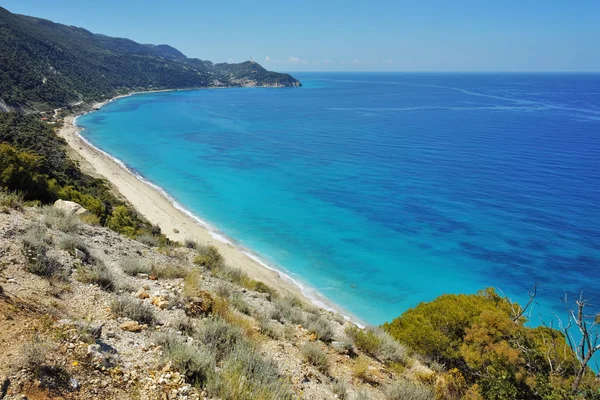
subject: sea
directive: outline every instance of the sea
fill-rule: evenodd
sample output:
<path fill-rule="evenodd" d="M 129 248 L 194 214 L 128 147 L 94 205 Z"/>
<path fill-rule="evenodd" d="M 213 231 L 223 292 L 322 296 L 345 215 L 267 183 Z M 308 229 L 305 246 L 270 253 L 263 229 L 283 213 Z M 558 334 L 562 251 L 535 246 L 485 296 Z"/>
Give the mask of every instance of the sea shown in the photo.
<path fill-rule="evenodd" d="M 122 98 L 77 119 L 84 138 L 122 162 L 138 176 L 163 189 L 174 202 L 210 226 L 216 240 L 228 241 L 296 281 L 308 296 L 334 305 L 349 317 L 370 325 L 392 320 L 406 310 L 445 293 L 473 293 L 491 286 L 513 300 L 524 303 L 537 281 L 537 296 L 528 313 L 533 325 L 566 317 L 566 310 L 581 293 L 590 301 L 589 313 L 600 312 L 600 74 L 467 73 L 302 73 L 293 73 L 304 85 L 299 88 L 234 88 L 137 94 Z"/>

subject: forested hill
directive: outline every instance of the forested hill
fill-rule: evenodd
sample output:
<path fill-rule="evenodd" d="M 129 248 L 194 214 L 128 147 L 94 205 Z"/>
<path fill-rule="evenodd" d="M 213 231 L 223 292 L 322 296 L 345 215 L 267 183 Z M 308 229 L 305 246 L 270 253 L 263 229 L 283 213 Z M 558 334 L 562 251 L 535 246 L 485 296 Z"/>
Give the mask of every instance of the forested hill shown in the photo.
<path fill-rule="evenodd" d="M 47 20 L 14 14 L 0 7 L 0 111 L 19 110 L 40 110 L 95 100 L 134 90 L 187 88 L 221 86 L 301 86 L 300 82 L 289 75 L 267 71 L 257 63 L 247 62 L 236 64 L 215 64 L 209 61 L 188 58 L 172 46 L 139 44 L 131 40 L 94 34 L 84 29 L 55 23 Z"/>

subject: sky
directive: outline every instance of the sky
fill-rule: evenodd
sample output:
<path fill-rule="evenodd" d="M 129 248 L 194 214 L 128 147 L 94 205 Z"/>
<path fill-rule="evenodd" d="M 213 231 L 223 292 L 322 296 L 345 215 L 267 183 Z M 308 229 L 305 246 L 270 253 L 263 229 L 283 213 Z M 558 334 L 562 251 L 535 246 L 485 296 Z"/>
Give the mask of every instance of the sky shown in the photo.
<path fill-rule="evenodd" d="M 188 56 L 219 62 L 238 62 L 253 59 L 269 69 L 279 71 L 600 71 L 600 0 L 504 0 L 498 1 L 476 0 L 360 1 L 350 0 L 260 1 L 137 0 L 104 0 L 100 1 L 64 0 L 0 0 L 0 5 L 12 12 L 49 19 L 56 22 L 83 27 L 95 33 L 128 38 L 144 43 L 172 45 Z"/>

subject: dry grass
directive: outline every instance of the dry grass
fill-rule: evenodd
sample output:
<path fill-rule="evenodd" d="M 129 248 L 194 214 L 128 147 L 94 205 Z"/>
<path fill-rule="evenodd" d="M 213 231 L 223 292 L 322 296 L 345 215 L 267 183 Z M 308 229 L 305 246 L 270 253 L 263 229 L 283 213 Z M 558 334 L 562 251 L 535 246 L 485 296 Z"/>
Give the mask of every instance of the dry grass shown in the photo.
<path fill-rule="evenodd" d="M 329 366 L 329 360 L 327 354 L 321 349 L 317 343 L 309 342 L 304 345 L 301 349 L 302 354 L 305 359 L 311 364 L 324 373 L 328 372 Z"/>
<path fill-rule="evenodd" d="M 120 266 L 124 273 L 131 276 L 135 276 L 141 273 L 150 274 L 151 270 L 150 266 L 147 264 L 134 257 L 126 257 L 121 260 Z"/>
<path fill-rule="evenodd" d="M 110 306 L 113 313 L 118 316 L 125 317 L 143 324 L 154 325 L 155 321 L 155 317 L 154 312 L 150 306 L 144 303 L 125 296 L 119 296 L 112 301 Z"/>
<path fill-rule="evenodd" d="M 357 378 L 362 379 L 366 378 L 370 362 L 370 360 L 367 356 L 360 355 L 355 361 L 352 367 L 352 375 Z"/>

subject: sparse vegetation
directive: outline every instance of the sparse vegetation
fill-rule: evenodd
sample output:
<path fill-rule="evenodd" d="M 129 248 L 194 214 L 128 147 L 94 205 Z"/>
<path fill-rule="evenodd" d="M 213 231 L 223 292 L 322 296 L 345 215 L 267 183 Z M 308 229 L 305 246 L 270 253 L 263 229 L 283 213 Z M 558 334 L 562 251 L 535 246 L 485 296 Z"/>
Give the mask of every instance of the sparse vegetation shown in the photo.
<path fill-rule="evenodd" d="M 183 278 L 187 276 L 190 271 L 186 268 L 179 265 L 171 264 L 156 264 L 156 263 L 151 266 L 150 270 L 150 274 L 163 279 L 172 279 Z"/>
<path fill-rule="evenodd" d="M 329 370 L 329 360 L 327 355 L 319 346 L 319 345 L 313 342 L 310 342 L 303 345 L 302 350 L 301 350 L 304 357 L 308 362 L 316 367 L 322 372 L 325 373 Z"/>
<path fill-rule="evenodd" d="M 345 331 L 346 335 L 350 338 L 357 347 L 368 354 L 378 358 L 381 362 L 404 363 L 408 357 L 406 347 L 399 343 L 387 333 L 378 328 L 368 327 L 364 329 L 359 328 L 353 325 L 349 325 Z"/>
<path fill-rule="evenodd" d="M 215 271 L 223 267 L 224 267 L 224 259 L 217 248 L 211 245 L 207 246 L 202 246 L 198 245 L 196 249 L 198 253 L 194 260 L 196 264 Z"/>
<path fill-rule="evenodd" d="M 48 228 L 54 228 L 66 233 L 72 233 L 77 231 L 79 227 L 80 221 L 75 215 L 69 214 L 60 209 L 56 208 L 52 206 L 44 206 L 42 210 L 44 217 L 44 222 Z"/>
<path fill-rule="evenodd" d="M 51 241 L 47 233 L 46 228 L 42 225 L 35 224 L 29 228 L 23 237 L 22 241 L 23 245 L 23 253 L 27 261 L 27 271 L 34 274 L 47 278 L 52 279 L 56 278 L 61 279 L 65 279 L 66 272 L 58 259 L 53 256 L 47 254 L 48 250 L 48 245 Z"/>
<path fill-rule="evenodd" d="M 171 333 L 166 333 L 157 337 L 157 343 L 164 347 L 166 359 L 171 362 L 173 367 L 180 372 L 193 384 L 199 386 L 203 386 L 214 372 L 216 362 L 213 354 L 206 350 L 185 342 L 180 338 Z"/>
<path fill-rule="evenodd" d="M 89 249 L 83 240 L 79 237 L 72 235 L 67 235 L 60 240 L 59 245 L 60 248 L 67 251 L 72 255 L 75 255 L 75 251 L 76 249 L 80 251 L 86 255 L 86 257 L 90 257 L 91 253 Z"/>
<path fill-rule="evenodd" d="M 104 263 L 99 260 L 93 260 L 95 261 L 91 264 L 83 266 L 78 270 L 78 279 L 82 282 L 97 285 L 104 290 L 109 291 L 113 291 L 116 289 L 116 285 L 114 277 L 104 264 Z"/>
<path fill-rule="evenodd" d="M 370 362 L 369 358 L 363 355 L 359 355 L 361 356 L 357 357 L 352 368 L 352 375 L 357 378 L 363 379 L 366 377 L 370 363 Z"/>
<path fill-rule="evenodd" d="M 7 189 L 0 186 L 0 211 L 6 212 L 11 209 L 22 210 L 23 204 L 23 197 L 20 193 L 12 191 L 7 190 Z"/>
<path fill-rule="evenodd" d="M 310 314 L 307 323 L 307 327 L 310 332 L 315 334 L 318 339 L 324 342 L 330 342 L 333 338 L 334 332 L 332 328 L 330 323 L 323 317 L 318 315 Z"/>
<path fill-rule="evenodd" d="M 135 276 L 141 273 L 149 274 L 151 270 L 150 266 L 148 264 L 144 263 L 137 258 L 133 257 L 124 257 L 121 261 L 120 266 L 124 273 L 131 276 Z"/>
<path fill-rule="evenodd" d="M 286 320 L 291 323 L 301 325 L 305 323 L 305 319 L 301 310 L 293 298 L 287 297 L 282 299 L 276 299 L 273 303 L 276 313 L 273 318 L 283 322 Z"/>
<path fill-rule="evenodd" d="M 227 400 L 290 400 L 294 398 L 290 387 L 279 374 L 277 367 L 273 361 L 262 358 L 250 344 L 243 343 L 236 346 L 224 362 L 222 369 L 209 380 L 206 390 L 210 396 L 217 397 Z"/>
<path fill-rule="evenodd" d="M 155 322 L 155 314 L 150 306 L 139 301 L 126 296 L 119 296 L 114 298 L 110 306 L 113 313 L 118 316 L 125 317 L 143 324 L 153 325 Z"/>
<path fill-rule="evenodd" d="M 341 381 L 337 380 L 336 380 L 331 383 L 331 390 L 333 394 L 337 396 L 338 399 L 342 400 L 346 400 L 349 398 L 348 395 L 347 385 Z"/>
<path fill-rule="evenodd" d="M 431 387 L 418 383 L 407 380 L 401 380 L 392 384 L 385 389 L 385 395 L 388 400 L 430 400 L 434 398 L 434 393 Z"/>
<path fill-rule="evenodd" d="M 220 318 L 213 318 L 205 320 L 196 337 L 215 355 L 218 362 L 230 354 L 238 344 L 244 342 L 244 332 L 238 327 Z"/>

